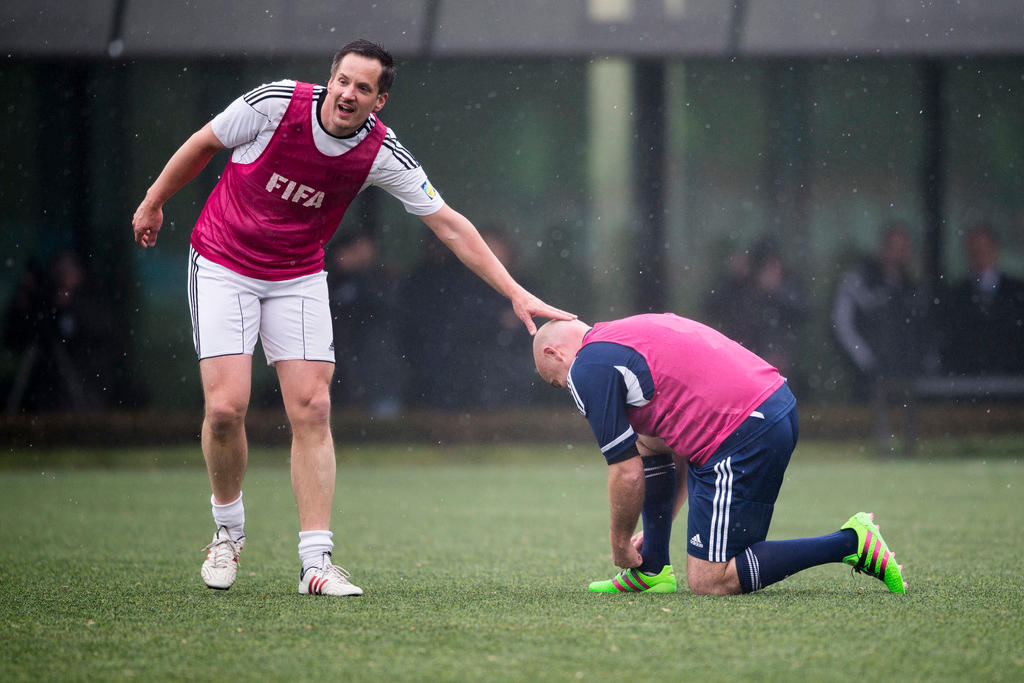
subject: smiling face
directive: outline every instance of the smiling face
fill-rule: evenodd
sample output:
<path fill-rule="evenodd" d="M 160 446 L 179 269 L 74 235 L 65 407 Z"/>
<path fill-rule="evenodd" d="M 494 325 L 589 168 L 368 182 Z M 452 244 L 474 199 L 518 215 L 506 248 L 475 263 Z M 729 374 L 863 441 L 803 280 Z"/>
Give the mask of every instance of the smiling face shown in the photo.
<path fill-rule="evenodd" d="M 379 79 L 384 66 L 377 60 L 353 53 L 345 55 L 332 74 L 327 86 L 327 93 L 321 108 L 321 120 L 327 132 L 337 137 L 344 137 L 352 134 L 358 130 L 373 112 L 379 111 L 384 105 L 388 97 L 387 93 L 379 93 Z"/>

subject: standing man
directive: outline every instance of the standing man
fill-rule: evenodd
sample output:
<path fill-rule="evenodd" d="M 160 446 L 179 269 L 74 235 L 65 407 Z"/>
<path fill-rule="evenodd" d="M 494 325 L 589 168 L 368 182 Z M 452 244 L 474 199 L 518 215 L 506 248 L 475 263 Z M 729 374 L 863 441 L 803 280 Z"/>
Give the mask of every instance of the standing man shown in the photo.
<path fill-rule="evenodd" d="M 838 531 L 821 537 L 765 542 L 773 509 L 798 433 L 795 398 L 776 369 L 734 341 L 700 323 L 670 314 L 646 314 L 589 326 L 580 321 L 550 321 L 534 336 L 534 359 L 540 376 L 554 387 L 569 389 L 578 408 L 588 420 L 609 466 L 608 483 L 612 561 L 623 570 L 612 579 L 589 584 L 591 592 L 676 592 L 676 581 L 668 550 L 672 521 L 689 494 L 687 578 L 690 590 L 697 594 L 739 594 L 761 589 L 805 568 L 831 562 L 844 562 L 883 581 L 894 594 L 906 592 L 902 575 L 869 513 L 856 513 Z M 644 530 L 633 534 L 641 516 Z"/>
<path fill-rule="evenodd" d="M 963 244 L 968 261 L 969 273 L 946 293 L 946 300 L 942 307 L 944 333 L 943 364 L 945 372 L 955 375 L 1014 375 L 1024 373 L 1024 282 L 1004 271 L 1000 263 L 1000 247 L 993 227 L 984 223 L 973 226 L 964 233 Z"/>
<path fill-rule="evenodd" d="M 189 304 L 205 402 L 202 445 L 211 483 L 215 534 L 200 573 L 210 588 L 229 589 L 236 579 L 239 554 L 245 542 L 242 484 L 248 454 L 244 422 L 250 396 L 252 354 L 259 334 L 268 363 L 275 367 L 292 432 L 291 477 L 299 514 L 300 594 L 361 595 L 363 590 L 348 581 L 348 572 L 332 563 L 331 509 L 337 467 L 330 427 L 330 385 L 335 360 L 323 248 L 336 230 L 348 205 L 361 189 L 376 184 L 402 201 L 408 212 L 418 216 L 465 265 L 508 299 L 531 335 L 536 332 L 533 316 L 572 319 L 571 315 L 545 304 L 518 284 L 489 249 L 471 222 L 443 202 L 414 158 L 375 115 L 386 103 L 395 72 L 392 56 L 377 44 L 357 39 L 335 54 L 327 87 L 287 80 L 259 87 L 240 98 L 189 138 L 171 157 L 133 216 L 134 240 L 144 248 L 155 246 L 163 218 L 162 205 L 200 172 L 219 150 L 232 148 L 231 158 L 192 231 L 188 275 Z"/>
<path fill-rule="evenodd" d="M 927 335 L 927 298 L 914 278 L 912 242 L 909 228 L 904 222 L 892 222 L 883 227 L 876 253 L 845 274 L 836 290 L 831 318 L 834 333 L 842 349 L 856 368 L 855 396 L 862 399 L 870 397 L 877 446 L 880 454 L 891 454 L 890 405 L 906 402 L 910 382 L 925 373 L 926 367 L 935 365 L 924 347 Z"/>

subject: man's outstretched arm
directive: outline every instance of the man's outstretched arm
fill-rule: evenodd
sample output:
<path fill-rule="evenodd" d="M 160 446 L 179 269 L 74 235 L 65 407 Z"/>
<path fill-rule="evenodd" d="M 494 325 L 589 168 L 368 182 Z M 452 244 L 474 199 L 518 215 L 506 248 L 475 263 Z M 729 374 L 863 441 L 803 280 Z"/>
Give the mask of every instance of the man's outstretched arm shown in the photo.
<path fill-rule="evenodd" d="M 204 127 L 195 133 L 173 154 L 137 209 L 132 220 L 135 241 L 144 248 L 154 246 L 163 220 L 162 206 L 165 202 L 198 174 L 216 153 L 225 148 L 213 132 L 211 123 L 207 123 Z"/>
<path fill-rule="evenodd" d="M 515 313 L 524 324 L 531 335 L 536 333 L 535 317 L 564 320 L 575 319 L 575 315 L 548 305 L 517 283 L 487 245 L 473 224 L 463 215 L 446 205 L 433 214 L 421 217 L 423 221 L 448 248 L 471 270 L 493 288 L 511 301 Z"/>

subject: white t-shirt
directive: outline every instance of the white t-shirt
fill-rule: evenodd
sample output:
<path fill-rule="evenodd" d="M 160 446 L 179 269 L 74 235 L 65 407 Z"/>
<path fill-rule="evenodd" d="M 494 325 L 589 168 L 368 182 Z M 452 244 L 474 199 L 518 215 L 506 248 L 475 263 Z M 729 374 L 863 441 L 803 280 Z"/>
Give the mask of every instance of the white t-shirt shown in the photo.
<path fill-rule="evenodd" d="M 235 100 L 211 121 L 213 132 L 221 143 L 232 150 L 232 160 L 236 163 L 244 164 L 253 162 L 260 156 L 269 143 L 288 106 L 296 84 L 295 80 L 282 80 L 260 86 Z M 385 138 L 360 191 L 371 185 L 380 187 L 401 201 L 408 213 L 418 216 L 432 215 L 444 206 L 444 201 L 431 185 L 423 169 L 415 159 L 399 142 L 392 129 L 388 128 Z M 350 136 L 339 138 L 327 133 L 320 120 L 319 111 L 326 88 L 315 84 L 310 116 L 314 142 L 319 151 L 328 156 L 339 156 L 360 143 L 371 129 L 370 121 Z"/>

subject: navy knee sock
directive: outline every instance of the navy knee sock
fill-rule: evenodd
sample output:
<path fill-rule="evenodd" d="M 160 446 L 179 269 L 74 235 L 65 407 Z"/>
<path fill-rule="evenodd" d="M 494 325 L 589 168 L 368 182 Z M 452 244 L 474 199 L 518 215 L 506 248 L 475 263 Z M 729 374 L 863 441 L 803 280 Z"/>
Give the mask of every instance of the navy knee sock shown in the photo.
<path fill-rule="evenodd" d="M 744 594 L 758 590 L 809 567 L 835 562 L 841 562 L 843 558 L 857 551 L 857 533 L 851 529 L 844 529 L 828 535 L 809 538 L 755 543 L 735 557 L 737 574 Z"/>
<path fill-rule="evenodd" d="M 676 468 L 672 456 L 668 454 L 642 457 L 645 479 L 645 494 L 642 512 L 644 538 L 641 553 L 644 561 L 639 570 L 652 574 L 660 573 L 664 565 L 670 564 L 669 546 L 676 489 Z"/>

